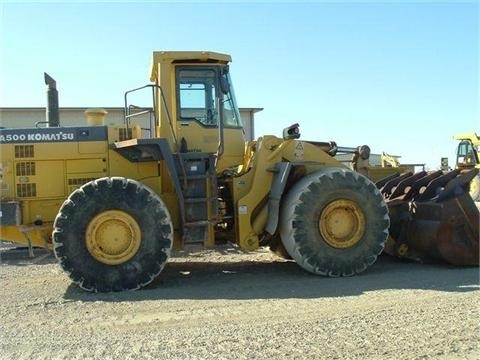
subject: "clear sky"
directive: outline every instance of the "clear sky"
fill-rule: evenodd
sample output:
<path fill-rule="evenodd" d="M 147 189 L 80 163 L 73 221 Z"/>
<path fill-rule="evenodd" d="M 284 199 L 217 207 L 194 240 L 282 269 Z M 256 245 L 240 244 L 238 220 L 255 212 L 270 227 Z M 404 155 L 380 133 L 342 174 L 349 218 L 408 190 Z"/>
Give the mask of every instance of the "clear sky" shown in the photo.
<path fill-rule="evenodd" d="M 283 128 L 298 121 L 304 140 L 335 141 L 341 146 L 369 145 L 373 151 L 401 155 L 404 163 L 426 163 L 430 169 L 439 168 L 441 157 L 449 157 L 450 165 L 454 163 L 455 143 L 451 137 L 457 133 L 480 131 L 479 78 L 479 1 L 358 1 L 256 2 L 252 1 L 218 2 L 185 1 L 169 2 L 25 2 L 0 0 L 0 107 L 30 107 L 45 106 L 46 98 L 43 71 L 56 78 L 61 107 L 123 106 L 123 91 L 148 83 L 152 50 L 207 50 L 229 53 L 233 58 L 231 70 L 239 107 L 264 107 L 256 116 L 255 135 L 270 134 L 280 136 Z"/>

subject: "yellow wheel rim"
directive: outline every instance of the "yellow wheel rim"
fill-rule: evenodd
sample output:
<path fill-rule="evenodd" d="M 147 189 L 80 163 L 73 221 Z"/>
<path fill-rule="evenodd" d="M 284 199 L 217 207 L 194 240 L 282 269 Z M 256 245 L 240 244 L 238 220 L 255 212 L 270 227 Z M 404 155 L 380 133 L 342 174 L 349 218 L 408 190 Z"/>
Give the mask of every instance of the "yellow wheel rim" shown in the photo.
<path fill-rule="evenodd" d="M 319 230 L 324 240 L 331 246 L 335 248 L 343 249 L 351 247 L 358 243 L 364 234 L 365 232 L 365 218 L 361 209 L 358 204 L 350 200 L 343 199 L 339 200 L 336 200 L 328 204 L 322 211 L 319 220 Z"/>
<path fill-rule="evenodd" d="M 123 263 L 131 259 L 137 252 L 141 243 L 141 233 L 140 228 L 134 218 L 125 212 L 116 210 L 108 210 L 94 217 L 90 222 L 87 228 L 86 235 L 86 246 L 91 255 L 97 260 L 103 263 L 111 265 L 115 265 Z"/>

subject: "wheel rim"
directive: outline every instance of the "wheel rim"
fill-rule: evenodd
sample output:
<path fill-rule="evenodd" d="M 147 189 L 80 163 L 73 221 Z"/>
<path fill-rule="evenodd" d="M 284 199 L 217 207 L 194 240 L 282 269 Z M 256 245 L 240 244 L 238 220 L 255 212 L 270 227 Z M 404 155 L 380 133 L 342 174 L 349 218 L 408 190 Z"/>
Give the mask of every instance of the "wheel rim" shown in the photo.
<path fill-rule="evenodd" d="M 339 200 L 336 200 L 328 204 L 321 212 L 319 220 L 319 230 L 324 240 L 331 246 L 335 248 L 343 249 L 351 247 L 358 243 L 364 234 L 365 230 L 365 218 L 361 209 L 358 204 L 350 200 L 343 199 Z"/>
<path fill-rule="evenodd" d="M 137 252 L 141 243 L 141 232 L 137 222 L 133 217 L 122 211 L 114 210 L 110 210 L 101 213 L 93 218 L 88 225 L 86 233 L 86 242 L 87 248 L 91 255 L 97 260 L 105 264 L 114 265 L 123 263 L 131 259 Z"/>

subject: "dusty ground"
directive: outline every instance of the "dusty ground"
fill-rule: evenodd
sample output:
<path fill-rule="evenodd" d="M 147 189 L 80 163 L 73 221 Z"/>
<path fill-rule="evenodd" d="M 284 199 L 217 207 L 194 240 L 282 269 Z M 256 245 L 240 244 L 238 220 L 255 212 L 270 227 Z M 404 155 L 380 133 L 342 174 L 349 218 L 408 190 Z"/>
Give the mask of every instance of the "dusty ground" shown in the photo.
<path fill-rule="evenodd" d="M 104 294 L 85 293 L 73 285 L 57 265 L 52 255 L 37 249 L 35 259 L 29 259 L 25 250 L 2 250 L 0 268 L 0 359 L 6 359 L 174 359 L 279 359 L 283 358 L 306 359 L 478 359 L 480 355 L 480 292 L 478 268 L 454 268 L 446 266 L 403 263 L 383 256 L 369 271 L 357 277 L 330 279 L 307 274 L 294 263 L 282 261 L 267 251 L 248 254 L 227 247 L 214 251 L 205 251 L 195 254 L 176 253 L 158 280 L 145 289 L 135 292 Z"/>

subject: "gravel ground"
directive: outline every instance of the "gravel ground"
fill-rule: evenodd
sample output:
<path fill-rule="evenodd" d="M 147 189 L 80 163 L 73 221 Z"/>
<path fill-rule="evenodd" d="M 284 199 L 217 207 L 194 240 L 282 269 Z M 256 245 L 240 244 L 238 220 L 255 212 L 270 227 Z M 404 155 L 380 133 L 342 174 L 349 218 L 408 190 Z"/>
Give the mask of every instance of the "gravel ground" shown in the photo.
<path fill-rule="evenodd" d="M 27 251 L 3 247 L 0 260 L 0 359 L 7 359 L 240 359 L 345 359 L 480 359 L 480 292 L 478 267 L 456 268 L 447 266 L 406 263 L 384 256 L 368 271 L 357 277 L 329 279 L 307 274 L 294 263 L 279 259 L 266 250 L 247 254 L 231 247 L 193 253 L 176 252 L 159 278 L 144 290 L 133 292 L 98 294 L 85 293 L 72 284 L 56 263 L 52 254 L 38 249 L 33 259 L 28 258 Z"/>

